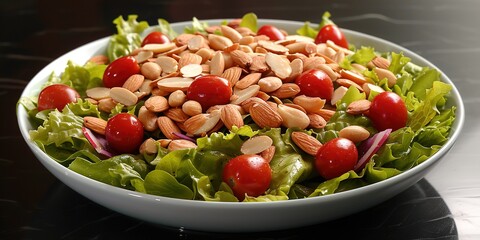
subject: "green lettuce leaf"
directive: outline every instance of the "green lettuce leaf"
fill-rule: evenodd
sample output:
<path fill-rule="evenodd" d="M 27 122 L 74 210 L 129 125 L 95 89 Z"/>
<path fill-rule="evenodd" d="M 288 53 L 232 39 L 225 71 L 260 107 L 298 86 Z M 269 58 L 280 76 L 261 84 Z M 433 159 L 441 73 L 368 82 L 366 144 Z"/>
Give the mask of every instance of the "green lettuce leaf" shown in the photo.
<path fill-rule="evenodd" d="M 112 22 L 116 25 L 117 33 L 110 38 L 107 49 L 107 55 L 110 61 L 112 61 L 120 57 L 129 55 L 133 50 L 139 48 L 141 44 L 142 40 L 140 34 L 150 26 L 146 21 L 137 22 L 137 15 L 128 15 L 127 21 L 121 16 L 118 17 Z"/>

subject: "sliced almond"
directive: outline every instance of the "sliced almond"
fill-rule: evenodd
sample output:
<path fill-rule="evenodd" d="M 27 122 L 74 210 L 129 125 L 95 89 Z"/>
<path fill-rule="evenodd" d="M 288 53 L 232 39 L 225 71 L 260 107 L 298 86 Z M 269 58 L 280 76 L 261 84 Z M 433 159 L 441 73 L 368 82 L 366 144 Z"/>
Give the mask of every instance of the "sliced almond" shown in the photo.
<path fill-rule="evenodd" d="M 201 64 L 202 62 L 202 57 L 196 54 L 187 52 L 183 52 L 185 53 L 181 54 L 180 58 L 178 61 L 178 66 L 180 69 L 184 66 L 191 64 Z"/>
<path fill-rule="evenodd" d="M 147 51 L 144 50 L 140 51 L 136 56 L 135 54 L 135 59 L 136 59 L 138 63 L 143 63 L 147 61 L 149 59 L 153 57 L 154 53 L 151 51 Z"/>
<path fill-rule="evenodd" d="M 175 90 L 187 91 L 189 87 L 194 80 L 193 78 L 181 77 L 169 77 L 171 78 L 166 78 L 161 80 L 157 82 L 157 87 L 162 90 L 170 92 L 177 91 Z"/>
<path fill-rule="evenodd" d="M 154 43 L 156 44 L 146 44 L 142 49 L 147 51 L 151 51 L 156 54 L 163 53 L 170 50 L 175 48 L 176 47 L 175 43 L 168 43 L 158 44 Z"/>
<path fill-rule="evenodd" d="M 292 141 L 301 149 L 310 155 L 315 156 L 318 150 L 322 147 L 322 143 L 319 141 L 314 137 L 303 132 L 297 131 L 293 132 L 292 131 L 291 137 Z"/>
<path fill-rule="evenodd" d="M 348 88 L 343 86 L 339 86 L 341 87 L 336 88 L 333 93 L 331 100 L 331 105 L 335 105 L 337 102 L 341 100 L 348 90 Z"/>
<path fill-rule="evenodd" d="M 261 135 L 259 136 L 255 136 L 251 138 L 250 138 L 243 143 L 240 149 L 240 151 L 244 154 L 258 154 L 264 151 L 269 148 L 273 144 L 273 140 L 269 137 L 265 135 Z"/>
<path fill-rule="evenodd" d="M 266 63 L 275 74 L 277 76 L 281 79 L 285 79 L 289 77 L 292 71 L 290 64 L 290 63 L 287 58 L 285 58 L 279 55 L 271 53 L 267 53 L 265 57 L 265 59 Z"/>
<path fill-rule="evenodd" d="M 174 58 L 166 56 L 158 56 L 155 62 L 160 66 L 163 72 L 168 74 L 169 73 L 176 72 L 178 69 L 178 63 Z"/>
<path fill-rule="evenodd" d="M 256 85 L 252 85 L 244 89 L 234 89 L 234 95 L 237 96 L 234 100 L 231 101 L 231 104 L 235 104 L 237 105 L 250 98 L 256 96 L 260 89 L 260 86 Z"/>
<path fill-rule="evenodd" d="M 288 48 L 279 44 L 277 44 L 271 41 L 263 40 L 259 40 L 257 45 L 265 49 L 269 52 L 277 54 L 286 54 L 289 50 Z"/>
<path fill-rule="evenodd" d="M 86 95 L 91 98 L 97 100 L 108 98 L 110 97 L 110 88 L 102 87 L 95 87 L 86 90 Z"/>
<path fill-rule="evenodd" d="M 260 79 L 262 75 L 261 73 L 250 73 L 238 81 L 237 82 L 235 85 L 236 88 L 240 89 L 244 89 L 252 85 L 257 83 Z"/>
<path fill-rule="evenodd" d="M 206 40 L 203 36 L 199 35 L 196 35 L 194 36 L 188 40 L 187 45 L 188 49 L 192 51 L 197 51 L 206 46 Z"/>
<path fill-rule="evenodd" d="M 113 87 L 110 91 L 110 97 L 117 102 L 122 104 L 126 106 L 131 106 L 135 105 L 138 101 L 138 97 L 133 93 L 127 89 L 122 87 Z"/>
<path fill-rule="evenodd" d="M 220 119 L 220 112 L 221 111 L 217 110 L 210 113 L 200 114 L 191 117 L 184 122 L 184 126 L 187 133 L 195 136 L 205 134 L 217 125 L 217 124 Z"/>
<path fill-rule="evenodd" d="M 199 64 L 189 64 L 184 66 L 180 69 L 180 73 L 181 73 L 183 77 L 188 77 L 193 78 L 200 75 L 203 71 L 203 69 L 201 65 Z"/>
<path fill-rule="evenodd" d="M 367 79 L 362 75 L 352 71 L 343 69 L 339 71 L 342 78 L 345 78 L 350 80 L 361 86 L 362 85 L 367 82 Z"/>

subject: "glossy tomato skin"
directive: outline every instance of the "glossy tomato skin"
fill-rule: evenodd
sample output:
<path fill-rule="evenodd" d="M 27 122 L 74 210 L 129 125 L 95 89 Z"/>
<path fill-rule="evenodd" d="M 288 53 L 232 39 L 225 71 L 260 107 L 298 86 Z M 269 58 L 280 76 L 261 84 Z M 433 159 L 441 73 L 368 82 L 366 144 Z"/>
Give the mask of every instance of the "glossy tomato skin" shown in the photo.
<path fill-rule="evenodd" d="M 117 59 L 111 62 L 107 67 L 104 73 L 103 78 L 103 82 L 104 86 L 109 88 L 116 87 L 122 87 L 125 82 L 131 75 L 140 73 L 140 67 L 136 60 L 133 56 L 125 56 Z"/>
<path fill-rule="evenodd" d="M 331 100 L 334 90 L 333 83 L 331 79 L 324 71 L 316 69 L 312 69 L 303 73 L 296 78 L 295 82 L 300 88 L 300 93 L 298 94 L 303 94 L 307 96 L 314 97 L 319 97 L 328 101 Z"/>
<path fill-rule="evenodd" d="M 349 170 L 353 170 L 358 160 L 358 152 L 355 143 L 348 139 L 338 137 L 340 138 L 335 138 L 325 143 L 317 152 L 315 159 L 315 165 L 318 173 L 325 179 L 331 179 L 339 176 L 349 171 Z"/>
<path fill-rule="evenodd" d="M 276 27 L 271 25 L 263 25 L 262 28 L 261 26 L 257 32 L 257 35 L 265 35 L 269 37 L 271 41 L 283 40 L 285 39 L 285 35 Z"/>
<path fill-rule="evenodd" d="M 37 107 L 38 111 L 49 109 L 56 109 L 60 111 L 68 104 L 72 102 L 76 102 L 80 96 L 78 92 L 74 89 L 67 85 L 63 84 L 53 84 L 43 88 L 38 97 L 38 103 Z"/>
<path fill-rule="evenodd" d="M 206 75 L 195 79 L 189 87 L 187 91 L 187 100 L 194 100 L 200 103 L 202 107 L 203 111 L 206 111 L 210 107 L 216 105 L 221 105 L 229 103 L 232 95 L 232 90 L 227 79 L 214 75 Z"/>
<path fill-rule="evenodd" d="M 146 45 L 147 44 L 160 44 L 169 43 L 171 42 L 169 38 L 167 36 L 160 32 L 156 31 L 149 33 L 143 40 L 141 44 L 142 47 Z"/>
<path fill-rule="evenodd" d="M 374 126 L 378 131 L 382 131 L 387 129 L 391 129 L 394 131 L 400 128 L 405 127 L 408 119 L 408 112 L 405 104 L 401 97 L 397 93 L 385 91 L 375 96 L 372 101 L 370 108 L 367 115 L 371 120 Z"/>
<path fill-rule="evenodd" d="M 342 31 L 335 25 L 333 24 L 328 24 L 324 26 L 323 26 L 318 33 L 314 41 L 317 44 L 322 43 L 326 43 L 328 39 L 332 41 L 337 45 L 348 49 L 348 42 Z"/>
<path fill-rule="evenodd" d="M 120 113 L 110 118 L 107 122 L 107 125 L 105 131 L 105 136 L 109 147 L 118 153 L 134 153 L 138 151 L 139 147 L 143 141 L 143 136 L 144 132 L 143 125 L 135 116 L 128 113 Z"/>
<path fill-rule="evenodd" d="M 247 154 L 238 156 L 229 160 L 223 169 L 222 180 L 230 186 L 233 191 L 235 196 L 241 201 L 245 199 L 245 194 L 252 197 L 257 197 L 265 193 L 265 191 L 269 188 L 272 176 L 269 164 L 264 158 L 258 155 L 253 155 Z"/>

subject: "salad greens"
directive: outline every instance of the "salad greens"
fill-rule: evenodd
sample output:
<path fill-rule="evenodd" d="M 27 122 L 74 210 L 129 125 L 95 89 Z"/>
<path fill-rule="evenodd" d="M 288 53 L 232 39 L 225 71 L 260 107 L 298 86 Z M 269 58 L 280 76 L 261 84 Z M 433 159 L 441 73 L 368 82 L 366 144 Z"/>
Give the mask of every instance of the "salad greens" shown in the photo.
<path fill-rule="evenodd" d="M 248 197 L 243 201 L 275 201 L 320 196 L 356 188 L 384 180 L 420 164 L 438 151 L 447 140 L 455 117 L 455 107 L 446 105 L 451 86 L 440 81 L 440 73 L 435 69 L 417 66 L 401 53 L 378 53 L 371 47 L 350 45 L 354 54 L 346 57 L 340 67 L 351 69 L 353 63 L 365 65 L 378 54 L 392 61 L 389 68 L 398 78 L 397 84 L 389 88 L 386 79 L 379 79 L 375 72 L 367 69 L 364 74 L 375 81 L 378 86 L 398 94 L 403 98 L 407 106 L 409 117 L 407 126 L 391 133 L 387 141 L 360 172 L 350 171 L 336 178 L 326 181 L 317 176 L 313 157 L 306 154 L 293 143 L 290 135 L 295 129 L 259 129 L 254 123 L 196 139 L 198 148 L 182 150 L 169 151 L 156 142 L 158 150 L 157 154 L 123 154 L 106 159 L 95 151 L 82 132 L 83 116 L 95 116 L 106 120 L 114 114 L 127 111 L 135 114 L 144 102 L 128 108 L 120 104 L 109 114 L 102 113 L 95 104 L 81 100 L 67 105 L 62 111 L 54 110 L 36 111 L 36 97 L 23 98 L 19 101 L 27 110 L 35 129 L 30 131 L 30 137 L 40 148 L 55 160 L 74 171 L 101 182 L 123 188 L 145 193 L 176 198 L 212 201 L 237 201 L 228 185 L 221 180 L 222 168 L 228 160 L 240 154 L 240 145 L 249 138 L 258 135 L 267 135 L 272 139 L 277 151 L 270 163 L 272 171 L 272 181 L 267 194 L 259 197 Z M 350 87 L 344 97 L 336 104 L 337 110 L 323 129 L 305 130 L 323 143 L 338 136 L 339 130 L 350 125 L 364 126 L 372 134 L 376 133 L 369 119 L 362 115 L 346 114 L 346 107 L 350 102 L 368 97 L 354 87 Z M 144 21 L 137 22 L 137 15 L 130 15 L 126 21 L 121 16 L 114 20 L 118 33 L 111 37 L 106 54 L 111 61 L 129 54 L 141 44 L 141 36 L 150 26 Z M 81 66 L 69 61 L 60 77 L 52 73 L 46 84 L 63 83 L 76 88 L 81 95 L 85 97 L 85 90 L 102 84 L 101 78 L 106 66 L 89 63 Z M 243 17 L 240 25 L 256 31 L 258 27 L 256 14 L 250 13 Z M 166 20 L 159 18 L 156 28 L 173 38 L 177 35 Z M 313 38 L 318 30 L 306 22 L 296 33 Z M 192 26 L 185 32 L 204 32 L 208 25 L 194 17 Z M 159 132 L 155 132 L 146 137 L 158 137 Z"/>

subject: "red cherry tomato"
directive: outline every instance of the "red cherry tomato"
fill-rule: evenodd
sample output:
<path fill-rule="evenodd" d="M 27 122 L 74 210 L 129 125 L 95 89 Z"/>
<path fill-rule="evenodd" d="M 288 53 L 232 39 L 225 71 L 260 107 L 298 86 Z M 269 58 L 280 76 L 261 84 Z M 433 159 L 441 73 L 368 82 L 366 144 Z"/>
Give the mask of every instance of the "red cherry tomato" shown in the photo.
<path fill-rule="evenodd" d="M 348 43 L 343 33 L 336 25 L 332 24 L 328 24 L 324 26 L 323 26 L 318 33 L 315 39 L 315 43 L 317 44 L 322 43 L 326 43 L 328 39 L 329 40 L 333 41 L 336 45 L 346 48 L 348 48 Z"/>
<path fill-rule="evenodd" d="M 133 56 L 126 56 L 117 59 L 110 63 L 107 67 L 104 73 L 103 78 L 103 82 L 104 86 L 109 88 L 116 87 L 121 87 L 130 76 L 134 74 L 140 73 L 140 67 L 136 60 Z"/>
<path fill-rule="evenodd" d="M 54 84 L 46 87 L 41 91 L 38 97 L 38 105 L 37 107 L 38 111 L 49 109 L 57 109 L 60 111 L 68 104 L 72 102 L 76 102 L 80 96 L 78 92 L 74 89 L 67 85 L 63 84 Z"/>
<path fill-rule="evenodd" d="M 344 138 L 334 138 L 323 145 L 317 152 L 315 159 L 315 165 L 318 172 L 323 178 L 327 179 L 331 179 L 342 175 L 350 170 L 353 170 L 358 160 L 358 152 L 355 143 L 348 139 Z"/>
<path fill-rule="evenodd" d="M 228 161 L 223 170 L 222 180 L 231 187 L 235 195 L 240 201 L 244 200 L 246 194 L 249 196 L 256 197 L 262 195 L 269 188 L 271 180 L 271 169 L 268 162 L 262 157 L 258 155 L 251 155 L 247 154 L 238 156 Z"/>
<path fill-rule="evenodd" d="M 157 44 L 170 43 L 170 39 L 167 36 L 160 32 L 156 31 L 149 33 L 143 40 L 141 44 L 142 47 L 147 44 Z"/>
<path fill-rule="evenodd" d="M 319 97 L 328 101 L 331 100 L 333 94 L 334 88 L 333 83 L 331 79 L 324 71 L 315 69 L 311 69 L 303 73 L 296 78 L 295 82 L 300 88 L 300 94 L 303 94 L 307 96 L 314 97 Z"/>
<path fill-rule="evenodd" d="M 232 90 L 229 84 L 228 80 L 215 75 L 207 75 L 196 78 L 189 87 L 187 91 L 187 99 L 196 101 L 200 103 L 204 111 L 210 107 L 216 105 L 221 105 L 229 103 L 232 95 Z"/>
<path fill-rule="evenodd" d="M 120 113 L 110 118 L 107 122 L 107 125 L 105 129 L 105 136 L 109 147 L 110 147 L 115 151 L 119 153 L 133 153 L 137 151 L 143 140 L 143 136 L 144 132 L 143 125 L 135 116 L 128 113 Z"/>
<path fill-rule="evenodd" d="M 257 35 L 264 35 L 268 36 L 270 40 L 275 41 L 279 40 L 283 40 L 285 39 L 285 35 L 276 27 L 271 25 L 264 25 L 257 31 Z"/>
<path fill-rule="evenodd" d="M 401 97 L 397 94 L 393 92 L 389 92 L 385 91 L 375 96 L 371 102 L 371 106 L 368 112 L 368 117 L 371 119 L 374 126 L 378 131 L 382 131 L 386 129 L 391 129 L 394 131 L 400 128 L 405 127 L 408 119 L 408 114 L 406 106 L 404 102 Z"/>

